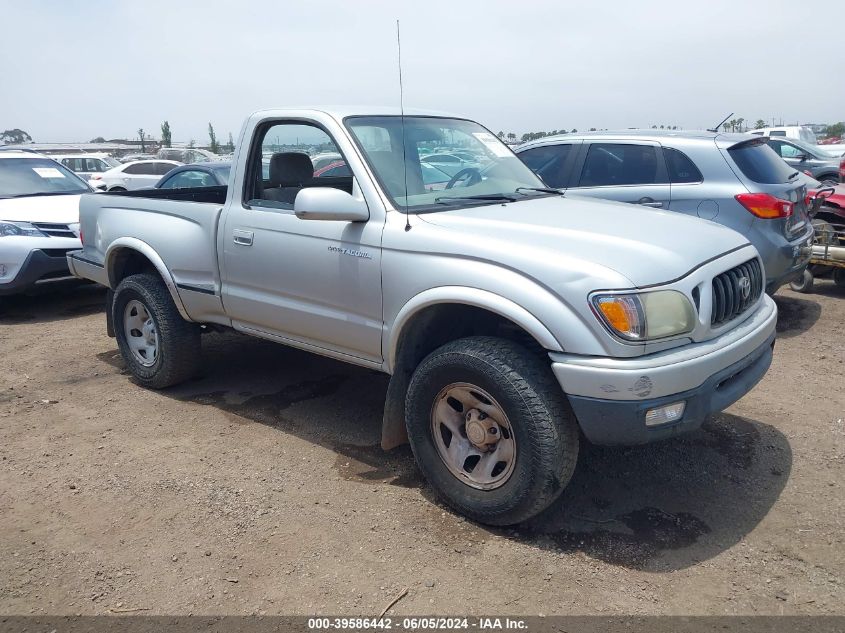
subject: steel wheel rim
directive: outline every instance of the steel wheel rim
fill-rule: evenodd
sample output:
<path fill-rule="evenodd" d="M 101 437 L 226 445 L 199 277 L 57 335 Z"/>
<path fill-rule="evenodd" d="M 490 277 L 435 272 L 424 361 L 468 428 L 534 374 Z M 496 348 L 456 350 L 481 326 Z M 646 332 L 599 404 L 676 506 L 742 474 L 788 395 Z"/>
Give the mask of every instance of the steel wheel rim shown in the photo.
<path fill-rule="evenodd" d="M 131 300 L 125 305 L 123 322 L 125 338 L 133 357 L 144 366 L 152 366 L 158 358 L 158 336 L 155 322 L 146 306 L 139 300 Z"/>
<path fill-rule="evenodd" d="M 440 458 L 451 474 L 468 486 L 482 490 L 493 490 L 505 484 L 511 477 L 517 457 L 515 434 L 504 410 L 489 393 L 477 386 L 469 383 L 452 383 L 443 388 L 434 400 L 431 413 L 431 428 L 432 438 Z"/>

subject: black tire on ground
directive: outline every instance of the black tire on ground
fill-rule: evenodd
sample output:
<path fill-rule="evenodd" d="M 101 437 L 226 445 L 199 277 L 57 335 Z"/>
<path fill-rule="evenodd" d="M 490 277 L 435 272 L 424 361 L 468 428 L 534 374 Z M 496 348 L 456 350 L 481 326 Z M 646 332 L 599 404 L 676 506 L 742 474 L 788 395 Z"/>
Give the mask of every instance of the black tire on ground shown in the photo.
<path fill-rule="evenodd" d="M 493 525 L 510 525 L 525 521 L 545 509 L 558 497 L 570 480 L 577 460 L 579 445 L 579 434 L 574 414 L 546 359 L 511 341 L 490 337 L 468 337 L 451 342 L 437 349 L 422 361 L 413 374 L 406 398 L 406 420 L 410 443 L 418 465 L 429 482 L 452 508 L 474 520 Z M 482 388 L 497 401 L 507 416 L 516 442 L 515 459 L 512 472 L 503 484 L 493 490 L 482 490 L 466 484 L 448 469 L 435 444 L 432 428 L 432 409 L 439 392 L 454 383 L 468 383 Z"/>
<path fill-rule="evenodd" d="M 158 275 L 149 273 L 131 275 L 121 281 L 115 291 L 112 313 L 117 342 L 124 360 L 135 379 L 145 387 L 158 389 L 177 384 L 193 377 L 199 368 L 201 359 L 201 331 L 198 325 L 184 320 L 179 313 L 168 290 Z M 154 364 L 147 366 L 137 360 L 129 347 L 124 319 L 127 304 L 134 300 L 141 302 L 154 322 L 158 343 L 157 355 Z"/>
<path fill-rule="evenodd" d="M 841 287 L 845 287 L 845 269 L 841 268 L 835 268 L 832 275 L 835 284 Z"/>
<path fill-rule="evenodd" d="M 813 274 L 809 269 L 805 269 L 802 277 L 798 280 L 790 282 L 790 288 L 796 292 L 805 293 L 811 293 L 814 285 L 814 278 Z"/>

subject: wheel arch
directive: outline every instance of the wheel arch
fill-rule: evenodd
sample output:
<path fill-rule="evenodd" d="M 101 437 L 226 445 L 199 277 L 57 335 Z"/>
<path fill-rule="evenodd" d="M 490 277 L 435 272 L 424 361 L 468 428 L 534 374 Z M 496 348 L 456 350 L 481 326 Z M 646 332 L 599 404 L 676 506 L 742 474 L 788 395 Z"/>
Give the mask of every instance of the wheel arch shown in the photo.
<path fill-rule="evenodd" d="M 104 260 L 110 287 L 113 291 L 124 277 L 146 271 L 156 273 L 162 280 L 167 288 L 182 318 L 188 321 L 192 321 L 186 311 L 173 278 L 162 259 L 150 245 L 136 238 L 124 237 L 116 240 L 111 244 L 105 254 Z"/>
<path fill-rule="evenodd" d="M 407 335 L 410 326 L 430 310 L 449 306 L 453 306 L 478 310 L 492 314 L 508 321 L 526 333 L 542 348 L 551 351 L 564 351 L 559 342 L 543 323 L 528 310 L 511 300 L 489 291 L 475 288 L 452 286 L 445 286 L 427 290 L 415 296 L 401 308 L 389 329 L 388 352 L 385 359 L 388 372 L 393 371 L 400 346 Z"/>
<path fill-rule="evenodd" d="M 462 287 L 438 287 L 419 294 L 405 304 L 394 319 L 387 339 L 386 368 L 391 375 L 384 407 L 381 444 L 386 451 L 407 442 L 405 422 L 405 396 L 414 368 L 433 350 L 453 340 L 467 336 L 483 334 L 516 340 L 539 354 L 549 351 L 564 351 L 555 337 L 530 311 L 510 300 L 485 290 Z"/>

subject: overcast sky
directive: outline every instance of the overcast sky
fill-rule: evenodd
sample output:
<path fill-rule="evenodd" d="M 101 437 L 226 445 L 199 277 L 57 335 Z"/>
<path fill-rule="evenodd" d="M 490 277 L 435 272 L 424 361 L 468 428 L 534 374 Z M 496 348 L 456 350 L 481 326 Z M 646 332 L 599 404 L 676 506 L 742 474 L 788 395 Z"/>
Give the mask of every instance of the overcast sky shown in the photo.
<path fill-rule="evenodd" d="M 780 0 L 632 1 L 442 0 L 409 1 L 321 0 L 309 3 L 278 0 L 0 0 L 0 129 L 22 128 L 40 142 L 86 141 L 94 137 L 136 137 L 139 126 L 158 139 L 162 120 L 170 120 L 174 140 L 207 143 L 207 122 L 213 122 L 220 141 L 237 132 L 245 115 L 259 108 L 320 104 L 398 105 L 395 19 L 401 19 L 405 105 L 455 112 L 476 119 L 493 130 L 518 133 L 535 130 L 643 127 L 659 124 L 698 128 L 714 125 L 731 112 L 752 122 L 758 119 L 828 123 L 845 119 L 845 81 L 842 70 L 842 13 L 830 14 L 831 2 Z"/>

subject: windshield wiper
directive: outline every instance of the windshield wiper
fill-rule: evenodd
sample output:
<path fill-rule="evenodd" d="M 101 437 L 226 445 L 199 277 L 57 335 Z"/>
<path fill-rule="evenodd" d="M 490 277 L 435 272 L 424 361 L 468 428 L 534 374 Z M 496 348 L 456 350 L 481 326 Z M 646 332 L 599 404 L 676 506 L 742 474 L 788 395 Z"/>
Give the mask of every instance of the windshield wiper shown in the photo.
<path fill-rule="evenodd" d="M 505 194 L 480 194 L 482 195 L 464 196 L 442 196 L 435 199 L 435 203 L 444 204 L 455 201 L 505 201 L 514 202 L 519 200 L 513 196 Z"/>
<path fill-rule="evenodd" d="M 563 195 L 565 194 L 559 190 L 551 188 L 525 187 L 519 187 L 515 189 L 515 193 L 520 193 L 523 191 L 529 191 L 554 194 Z"/>

